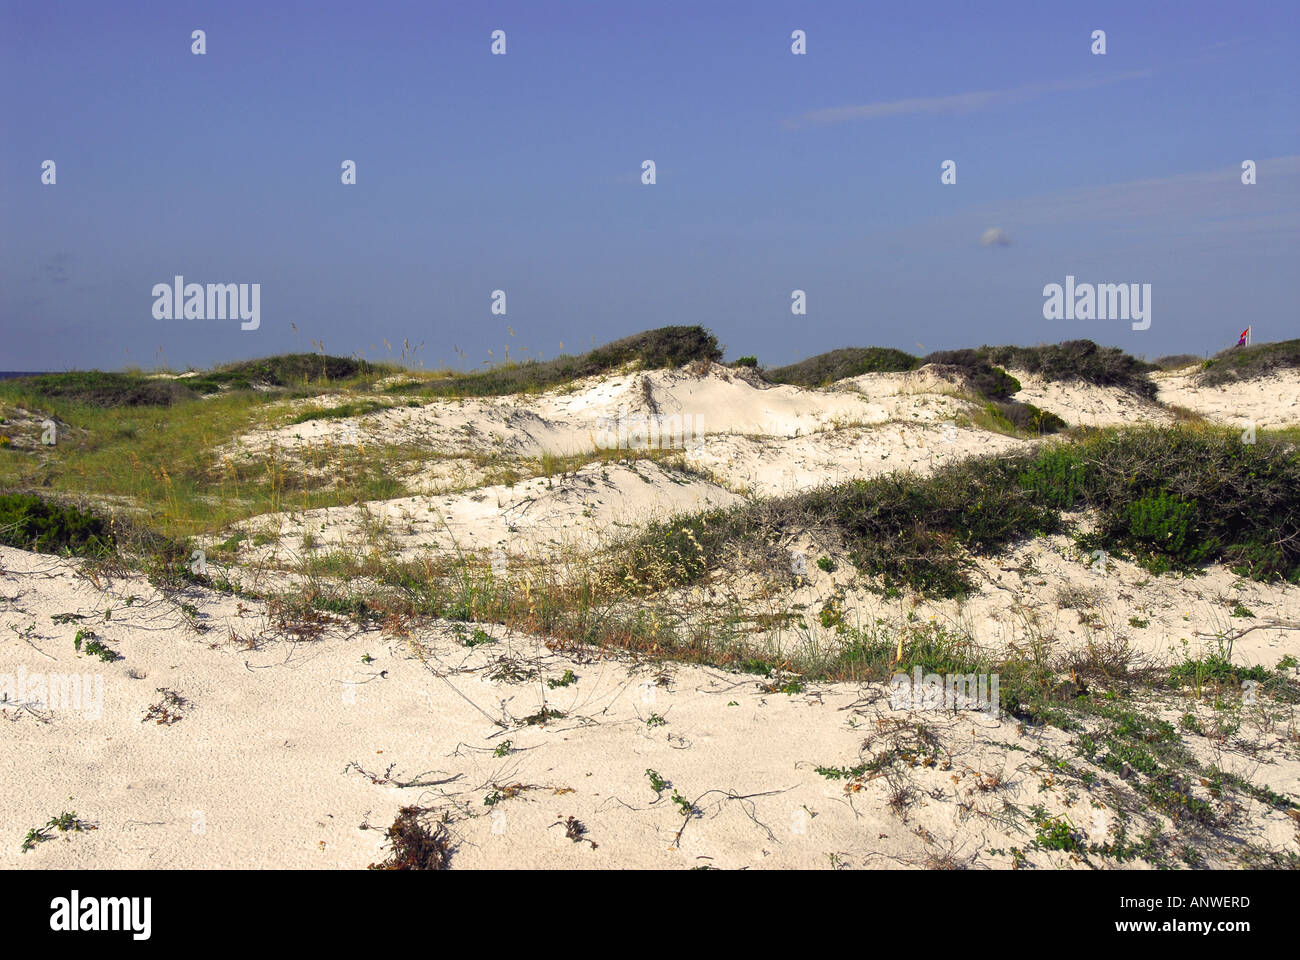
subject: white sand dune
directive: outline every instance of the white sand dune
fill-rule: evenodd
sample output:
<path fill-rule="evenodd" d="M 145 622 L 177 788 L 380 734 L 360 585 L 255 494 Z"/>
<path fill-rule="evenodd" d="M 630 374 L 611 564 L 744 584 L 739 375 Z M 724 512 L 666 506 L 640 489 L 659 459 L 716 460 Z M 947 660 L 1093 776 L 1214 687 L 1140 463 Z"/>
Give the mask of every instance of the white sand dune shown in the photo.
<path fill-rule="evenodd" d="M 403 636 L 325 616 L 320 624 L 283 622 L 272 605 L 197 588 L 167 597 L 138 576 L 83 575 L 79 564 L 0 547 L 0 692 L 6 783 L 23 785 L 0 798 L 0 862 L 9 867 L 362 867 L 381 858 L 382 832 L 403 805 L 420 804 L 447 818 L 455 867 L 916 867 L 1036 865 L 1073 868 L 1083 859 L 1034 846 L 1030 808 L 1072 824 L 1094 844 L 1122 837 L 1113 801 L 1133 790 L 1124 771 L 1094 768 L 1091 788 L 1051 773 L 1053 759 L 1078 749 L 1077 735 L 976 712 L 892 709 L 886 685 L 833 684 L 779 692 L 759 676 L 567 648 L 493 625 L 431 623 Z M 627 372 L 528 397 L 430 402 L 342 420 L 318 420 L 244 435 L 225 456 L 340 442 L 407 444 L 441 455 L 410 482 L 416 489 L 465 489 L 251 519 L 239 556 L 240 575 L 265 570 L 268 582 L 311 556 L 377 550 L 390 559 L 470 553 L 579 564 L 611 539 L 656 519 L 898 470 L 925 472 L 964 456 L 1022 450 L 1036 443 L 982 430 L 959 381 L 943 368 L 861 376 L 822 390 L 775 386 L 716 365 L 692 371 Z M 881 596 L 856 581 L 851 560 L 812 533 L 780 546 L 805 556 L 804 581 L 738 573 L 727 583 L 681 593 L 680 615 L 733 605 L 739 618 L 801 611 L 799 621 L 754 629 L 754 648 L 778 655 L 837 648 L 844 636 L 820 612 L 835 603 L 846 626 L 884 632 L 936 623 L 992 651 L 1083 653 L 1098 645 L 1124 644 L 1154 664 L 1230 649 L 1235 663 L 1270 666 L 1300 653 L 1300 589 L 1245 581 L 1218 566 L 1197 577 L 1154 576 L 1123 560 L 1091 566 L 1066 537 L 1042 538 L 975 565 L 982 591 L 964 602 Z M 1299 378 L 1292 372 L 1257 382 L 1203 390 L 1183 374 L 1157 376 L 1161 398 L 1220 422 L 1296 425 Z M 1248 714 L 1259 736 L 1194 740 L 1197 753 L 1271 791 L 1300 794 L 1295 726 Z M 1043 380 L 1019 371 L 1021 398 L 1082 426 L 1172 421 L 1171 411 L 1122 390 Z M 610 459 L 510 483 L 484 483 L 491 467 L 543 457 L 646 442 L 643 432 L 674 417 L 676 457 Z M 1300 850 L 1295 821 L 1267 803 L 1239 795 L 1229 828 L 1236 840 L 1283 854 Z M 86 675 L 103 696 L 50 703 L 21 690 L 17 677 Z M 23 834 L 66 809 L 95 828 L 18 850 Z M 1165 816 L 1131 805 L 1122 838 L 1178 830 Z M 1177 724 L 1198 707 L 1174 695 L 1141 703 L 1144 713 Z M 124 658 L 107 664 L 73 648 L 78 629 L 90 629 Z M 1208 865 L 1240 865 L 1222 846 Z M 175 722 L 143 721 L 155 704 Z M 657 796 L 648 769 L 670 783 Z M 344 398 L 320 398 L 296 407 L 329 406 Z"/>

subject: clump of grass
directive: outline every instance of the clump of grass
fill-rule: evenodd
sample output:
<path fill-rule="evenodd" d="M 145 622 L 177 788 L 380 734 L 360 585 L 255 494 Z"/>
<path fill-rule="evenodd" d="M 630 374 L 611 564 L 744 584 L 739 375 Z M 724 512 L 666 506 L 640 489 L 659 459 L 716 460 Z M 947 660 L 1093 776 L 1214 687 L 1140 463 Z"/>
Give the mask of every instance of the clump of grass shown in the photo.
<path fill-rule="evenodd" d="M 298 424 L 316 420 L 352 418 L 387 409 L 392 405 L 378 401 L 367 400 L 360 400 L 348 402 L 327 408 L 321 408 L 306 410 L 294 417 L 289 423 Z"/>
<path fill-rule="evenodd" d="M 156 703 L 149 706 L 141 722 L 152 720 L 159 725 L 172 725 L 183 718 L 183 712 L 189 705 L 189 701 L 176 691 L 169 688 L 160 687 L 155 690 L 162 695 L 161 699 Z"/>
<path fill-rule="evenodd" d="M 1282 369 L 1300 367 L 1300 338 L 1283 341 L 1258 344 L 1247 347 L 1235 347 L 1222 351 L 1205 361 L 1196 379 L 1201 383 L 1208 386 L 1258 378 Z"/>
<path fill-rule="evenodd" d="M 526 726 L 544 726 L 548 721 L 566 718 L 564 712 L 552 709 L 544 705 L 542 709 L 531 715 L 522 719 L 519 724 Z"/>
<path fill-rule="evenodd" d="M 1036 849 L 1040 849 L 1070 853 L 1081 853 L 1085 851 L 1083 837 L 1066 818 L 1047 817 L 1041 809 L 1036 816 L 1037 831 L 1032 847 Z"/>
<path fill-rule="evenodd" d="M 769 382 L 810 387 L 824 386 L 837 381 L 873 372 L 902 372 L 914 369 L 920 364 L 918 358 L 897 349 L 878 347 L 853 347 L 833 350 L 787 365 L 766 371 L 762 374 Z"/>
<path fill-rule="evenodd" d="M 461 639 L 462 645 L 472 648 L 478 646 L 494 642 L 494 638 L 489 634 L 480 628 L 475 628 L 468 636 L 465 629 L 462 625 L 458 624 L 452 629 Z"/>

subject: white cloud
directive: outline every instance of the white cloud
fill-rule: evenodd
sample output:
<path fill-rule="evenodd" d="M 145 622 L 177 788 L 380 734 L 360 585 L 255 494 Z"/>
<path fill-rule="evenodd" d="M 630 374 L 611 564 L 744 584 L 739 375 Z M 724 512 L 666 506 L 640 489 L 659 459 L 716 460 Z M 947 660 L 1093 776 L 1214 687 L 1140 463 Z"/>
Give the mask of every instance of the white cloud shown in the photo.
<path fill-rule="evenodd" d="M 856 120 L 865 120 L 921 113 L 962 113 L 996 105 L 1031 99 L 1050 93 L 1086 90 L 1124 81 L 1147 78 L 1154 74 L 1154 70 L 1146 69 L 1094 78 L 1043 84 L 1036 84 L 1000 90 L 975 91 L 935 97 L 918 97 L 816 110 L 803 114 L 794 124 L 826 124 Z"/>

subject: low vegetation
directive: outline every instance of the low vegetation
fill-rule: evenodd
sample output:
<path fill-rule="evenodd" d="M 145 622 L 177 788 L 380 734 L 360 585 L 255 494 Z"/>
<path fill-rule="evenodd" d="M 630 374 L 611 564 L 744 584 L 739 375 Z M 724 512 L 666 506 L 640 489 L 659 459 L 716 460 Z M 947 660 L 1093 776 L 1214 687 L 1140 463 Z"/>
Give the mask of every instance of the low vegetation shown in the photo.
<path fill-rule="evenodd" d="M 1300 338 L 1283 341 L 1258 344 L 1246 347 L 1235 347 L 1222 351 L 1205 361 L 1196 379 L 1203 385 L 1212 386 L 1261 377 L 1283 369 L 1300 367 Z"/>
<path fill-rule="evenodd" d="M 1191 366 L 1199 365 L 1203 362 L 1200 356 L 1192 354 L 1176 354 L 1159 357 L 1153 362 L 1154 366 L 1165 372 L 1184 369 Z"/>
<path fill-rule="evenodd" d="M 408 805 L 401 808 L 393 823 L 385 832 L 389 853 L 388 857 L 380 863 L 372 863 L 369 868 L 375 870 L 441 870 L 449 868 L 453 845 L 446 826 L 435 818 L 430 810 L 413 805 Z"/>
<path fill-rule="evenodd" d="M 0 398 L 30 407 L 53 403 L 60 408 L 69 406 L 97 408 L 168 407 L 224 391 L 275 388 L 285 389 L 329 385 L 337 386 L 356 379 L 394 372 L 398 368 L 376 365 L 362 360 L 318 354 L 286 354 L 229 364 L 193 376 L 151 375 L 129 372 L 73 371 L 18 378 L 0 382 Z"/>
<path fill-rule="evenodd" d="M 897 349 L 877 347 L 839 348 L 792 364 L 763 371 L 763 375 L 770 383 L 815 387 L 825 386 L 837 381 L 869 373 L 902 372 L 914 369 L 922 362 L 916 357 Z"/>
<path fill-rule="evenodd" d="M 990 363 L 1035 374 L 1049 381 L 1082 381 L 1093 385 L 1126 389 L 1154 400 L 1158 390 L 1147 374 L 1156 366 L 1134 358 L 1117 347 L 1102 347 L 1089 339 L 1062 342 L 1054 345 L 982 347 L 975 351 L 979 358 Z"/>
<path fill-rule="evenodd" d="M 1128 553 L 1153 570 L 1189 569 L 1221 561 L 1248 577 L 1300 583 L 1300 454 L 1283 442 L 1267 438 L 1245 445 L 1235 431 L 1181 427 L 1113 430 L 1020 456 L 976 458 L 953 464 L 927 477 L 900 473 L 824 487 L 811 492 L 656 523 L 629 544 L 622 575 L 628 582 L 651 590 L 697 582 L 718 565 L 743 554 L 764 553 L 755 543 L 775 543 L 803 529 L 829 530 L 842 541 L 861 571 L 881 578 L 885 586 L 951 598 L 975 589 L 968 575 L 972 555 L 992 553 L 1019 539 L 1065 530 L 1062 511 L 1089 509 L 1099 521 L 1085 543 L 1120 555 Z"/>
<path fill-rule="evenodd" d="M 114 537 L 107 520 L 74 506 L 49 502 L 33 495 L 8 494 L 0 496 L 0 544 L 43 553 L 60 553 L 83 556 L 101 556 L 114 551 Z"/>
<path fill-rule="evenodd" d="M 190 384 L 175 379 L 151 377 L 133 373 L 90 371 L 72 371 L 13 379 L 0 383 L 0 393 L 16 402 L 37 405 L 51 400 L 92 407 L 165 407 L 197 398 L 200 394 Z"/>
<path fill-rule="evenodd" d="M 682 366 L 694 361 L 716 362 L 722 360 L 723 352 L 715 336 L 700 326 L 668 326 L 633 335 L 604 345 L 578 356 L 562 356 L 551 360 L 501 364 L 484 371 L 468 374 L 452 374 L 435 380 L 400 383 L 389 388 L 390 392 L 446 397 L 495 396 L 545 390 L 582 378 L 610 372 L 630 363 L 636 363 L 642 370 Z"/>

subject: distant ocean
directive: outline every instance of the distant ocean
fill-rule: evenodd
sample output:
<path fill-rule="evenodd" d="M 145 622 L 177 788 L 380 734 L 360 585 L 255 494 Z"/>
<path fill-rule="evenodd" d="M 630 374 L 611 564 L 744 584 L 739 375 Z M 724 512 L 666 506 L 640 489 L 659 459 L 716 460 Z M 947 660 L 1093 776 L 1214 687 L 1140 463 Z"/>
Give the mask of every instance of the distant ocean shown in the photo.
<path fill-rule="evenodd" d="M 0 380 L 16 378 L 20 377 L 42 375 L 44 371 L 0 371 Z"/>

